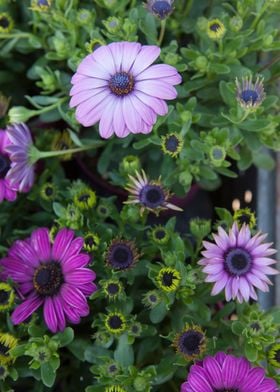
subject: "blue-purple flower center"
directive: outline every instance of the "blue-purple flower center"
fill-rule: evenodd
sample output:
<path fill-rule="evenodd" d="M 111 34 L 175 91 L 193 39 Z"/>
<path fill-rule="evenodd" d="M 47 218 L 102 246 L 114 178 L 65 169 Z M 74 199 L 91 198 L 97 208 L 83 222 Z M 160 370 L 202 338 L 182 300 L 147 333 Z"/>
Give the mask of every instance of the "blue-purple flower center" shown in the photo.
<path fill-rule="evenodd" d="M 129 268 L 133 263 L 134 261 L 134 255 L 132 250 L 129 244 L 123 243 L 117 243 L 110 246 L 107 258 L 107 263 L 111 266 L 116 269 L 120 269 L 121 270 Z"/>
<path fill-rule="evenodd" d="M 140 203 L 149 208 L 156 208 L 162 206 L 165 200 L 165 194 L 161 186 L 157 185 L 153 185 L 147 184 L 141 190 L 139 195 L 139 199 Z"/>
<path fill-rule="evenodd" d="M 133 91 L 134 85 L 134 79 L 132 75 L 125 72 L 119 72 L 112 76 L 109 82 L 109 86 L 111 90 L 115 95 L 119 96 L 123 96 L 127 95 Z"/>
<path fill-rule="evenodd" d="M 109 283 L 107 287 L 107 291 L 109 295 L 115 295 L 119 292 L 120 288 L 118 284 L 116 283 Z"/>
<path fill-rule="evenodd" d="M 202 343 L 204 339 L 204 335 L 201 333 L 197 331 L 193 330 L 189 330 L 185 332 L 179 337 L 178 344 L 178 350 L 182 353 L 189 356 L 196 355 L 200 354 L 201 350 L 201 343 Z"/>
<path fill-rule="evenodd" d="M 49 6 L 49 4 L 48 0 L 38 0 L 37 3 L 38 6 Z"/>
<path fill-rule="evenodd" d="M 1 154 L 0 155 L 0 177 L 1 179 L 5 178 L 6 175 L 10 168 L 10 160 L 5 156 Z"/>
<path fill-rule="evenodd" d="M 247 90 L 243 90 L 241 93 L 241 97 L 242 99 L 245 103 L 249 103 L 252 102 L 253 104 L 256 103 L 259 97 L 258 93 L 254 90 L 248 89 Z"/>
<path fill-rule="evenodd" d="M 177 150 L 179 146 L 179 142 L 178 138 L 174 135 L 172 135 L 168 137 L 165 142 L 165 147 L 167 151 L 172 152 L 177 152 Z"/>
<path fill-rule="evenodd" d="M 108 324 L 112 329 L 116 329 L 116 330 L 122 327 L 123 326 L 123 322 L 121 318 L 117 315 L 114 315 L 110 316 L 108 320 Z"/>
<path fill-rule="evenodd" d="M 51 261 L 51 262 L 40 265 L 35 271 L 33 278 L 33 284 L 35 289 L 39 295 L 44 296 L 52 296 L 56 295 L 59 291 L 62 284 L 64 283 L 64 279 L 60 263 L 55 261 Z"/>
<path fill-rule="evenodd" d="M 9 355 L 8 352 L 9 351 L 11 347 L 10 347 L 7 345 L 1 342 L 0 343 L 0 355 L 8 357 L 7 356 Z"/>
<path fill-rule="evenodd" d="M 0 19 L 0 27 L 4 28 L 5 29 L 9 27 L 10 23 L 9 19 L 7 17 L 3 16 L 1 16 Z"/>
<path fill-rule="evenodd" d="M 211 24 L 209 28 L 210 28 L 210 30 L 214 32 L 218 32 L 218 31 L 221 27 L 221 25 L 215 22 L 216 23 Z"/>
<path fill-rule="evenodd" d="M 172 7 L 170 3 L 170 1 L 158 0 L 160 1 L 155 1 L 151 8 L 152 8 L 152 12 L 154 12 L 159 18 L 163 19 L 168 16 L 171 12 L 172 11 Z"/>
<path fill-rule="evenodd" d="M 10 292 L 9 292 L 5 290 L 0 290 L 0 305 L 4 305 L 8 304 L 10 297 Z"/>
<path fill-rule="evenodd" d="M 226 270 L 231 274 L 235 276 L 240 276 L 245 274 L 251 269 L 252 261 L 251 255 L 245 250 L 241 248 L 233 248 L 235 249 L 231 249 L 226 255 L 225 258 L 225 262 Z"/>

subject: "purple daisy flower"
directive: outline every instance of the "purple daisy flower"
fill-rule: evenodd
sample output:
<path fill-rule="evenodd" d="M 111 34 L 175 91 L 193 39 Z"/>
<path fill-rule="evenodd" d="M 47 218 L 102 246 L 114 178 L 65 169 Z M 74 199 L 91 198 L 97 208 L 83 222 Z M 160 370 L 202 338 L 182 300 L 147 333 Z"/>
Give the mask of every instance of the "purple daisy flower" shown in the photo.
<path fill-rule="evenodd" d="M 213 356 L 206 356 L 203 361 L 199 361 L 190 368 L 190 371 L 186 382 L 181 385 L 181 392 L 280 392 L 274 379 L 266 378 L 264 369 L 257 367 L 252 367 L 250 363 L 246 358 L 240 356 L 240 358 L 220 352 Z"/>
<path fill-rule="evenodd" d="M 143 46 L 139 43 L 131 42 L 115 42 L 108 45 L 102 46 L 86 57 L 79 65 L 76 73 L 72 79 L 72 83 L 70 107 L 76 107 L 76 119 L 84 126 L 90 126 L 100 121 L 99 128 L 100 135 L 104 138 L 110 138 L 114 133 L 119 137 L 125 137 L 131 133 L 150 133 L 157 119 L 157 115 L 165 115 L 168 111 L 168 107 L 164 100 L 176 99 L 177 94 L 176 89 L 172 86 L 181 83 L 181 77 L 173 66 L 163 64 L 151 65 L 160 54 L 160 48 L 156 46 Z"/>
<path fill-rule="evenodd" d="M 51 246 L 49 230 L 45 228 L 39 228 L 33 232 L 30 238 L 16 241 L 9 251 L 8 256 L 0 260 L 3 270 L 2 274 L 5 279 L 10 278 L 17 283 L 17 287 L 20 294 L 25 299 L 13 312 L 11 319 L 14 324 L 19 324 L 25 320 L 43 304 L 43 315 L 47 326 L 52 332 L 63 331 L 67 321 L 74 323 L 80 323 L 80 317 L 89 315 L 89 308 L 86 298 L 96 290 L 96 286 L 93 282 L 96 276 L 95 272 L 85 267 L 88 263 L 90 258 L 88 254 L 80 253 L 84 243 L 81 237 L 74 238 L 74 231 L 65 228 L 60 230 L 55 237 L 53 245 Z"/>
<path fill-rule="evenodd" d="M 29 128 L 25 124 L 21 123 L 22 124 L 15 124 L 7 127 L 7 133 L 10 140 L 11 144 L 6 147 L 6 151 L 9 153 L 11 162 L 11 167 L 7 174 L 7 177 L 12 185 L 18 185 L 19 192 L 28 192 L 31 188 L 33 186 L 35 174 L 34 171 L 34 165 L 30 162 L 29 153 L 30 149 L 33 145 L 31 134 Z"/>
<path fill-rule="evenodd" d="M 5 150 L 10 143 L 8 136 L 6 131 L 0 129 L 0 203 L 4 200 L 12 201 L 16 200 L 18 187 L 15 183 L 12 187 L 10 180 L 6 177 L 9 170 L 11 165 L 10 154 Z"/>
<path fill-rule="evenodd" d="M 207 275 L 205 282 L 215 282 L 211 294 L 216 295 L 225 289 L 225 297 L 227 301 L 237 298 L 238 302 L 249 301 L 250 297 L 257 301 L 255 287 L 262 291 L 266 292 L 270 289 L 268 285 L 272 283 L 266 275 L 274 275 L 279 271 L 269 266 L 276 263 L 276 261 L 268 257 L 277 252 L 270 247 L 273 243 L 262 243 L 268 234 L 258 233 L 252 236 L 248 225 L 244 224 L 240 230 L 235 222 L 227 235 L 226 231 L 221 227 L 218 228 L 218 235 L 213 234 L 215 244 L 205 241 L 203 243 L 205 250 L 201 254 L 205 257 L 199 261 L 199 264 L 204 266 L 203 270 Z"/>

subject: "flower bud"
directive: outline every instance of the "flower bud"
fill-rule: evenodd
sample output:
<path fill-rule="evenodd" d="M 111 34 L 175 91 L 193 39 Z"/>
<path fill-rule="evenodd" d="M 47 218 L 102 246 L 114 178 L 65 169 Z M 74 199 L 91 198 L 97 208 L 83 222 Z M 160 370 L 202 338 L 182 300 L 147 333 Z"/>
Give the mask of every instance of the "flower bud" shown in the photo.
<path fill-rule="evenodd" d="M 13 123 L 18 124 L 16 123 L 26 122 L 31 118 L 37 114 L 37 111 L 28 109 L 23 106 L 15 106 L 10 109 L 8 113 L 9 121 L 9 123 Z"/>

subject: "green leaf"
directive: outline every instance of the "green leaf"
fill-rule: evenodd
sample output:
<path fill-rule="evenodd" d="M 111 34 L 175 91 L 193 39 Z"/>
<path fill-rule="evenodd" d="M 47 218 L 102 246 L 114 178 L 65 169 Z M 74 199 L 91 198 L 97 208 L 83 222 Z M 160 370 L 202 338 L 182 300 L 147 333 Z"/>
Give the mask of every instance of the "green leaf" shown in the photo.
<path fill-rule="evenodd" d="M 209 66 L 209 71 L 214 73 L 217 74 L 226 74 L 230 73 L 230 67 L 224 64 L 211 63 Z"/>
<path fill-rule="evenodd" d="M 248 344 L 248 342 L 245 342 L 245 354 L 247 358 L 250 362 L 255 362 L 257 360 L 258 356 L 258 352 L 256 348 Z"/>
<path fill-rule="evenodd" d="M 232 324 L 231 328 L 233 333 L 236 335 L 241 336 L 243 332 L 244 328 L 244 325 L 239 321 L 234 321 Z"/>
<path fill-rule="evenodd" d="M 46 387 L 52 387 L 55 381 L 56 375 L 56 374 L 53 370 L 51 365 L 47 362 L 46 362 L 42 364 L 41 369 L 41 375 L 42 381 Z"/>
<path fill-rule="evenodd" d="M 260 119 L 256 120 L 247 120 L 240 124 L 239 127 L 242 129 L 252 132 L 259 132 L 264 130 L 265 129 L 269 129 L 270 123 L 270 121 L 269 120 L 265 120 Z"/>
<path fill-rule="evenodd" d="M 166 315 L 168 311 L 166 308 L 166 307 L 165 303 L 161 303 L 151 310 L 149 316 L 152 323 L 156 324 L 162 321 Z"/>
<path fill-rule="evenodd" d="M 72 328 L 71 327 L 67 327 L 63 332 L 56 334 L 55 338 L 57 339 L 59 343 L 59 347 L 63 347 L 68 345 L 73 341 L 74 337 L 74 332 Z"/>
<path fill-rule="evenodd" d="M 235 97 L 234 88 L 232 83 L 226 83 L 225 81 L 221 81 L 219 85 L 219 90 L 223 100 L 227 105 L 231 106 L 235 105 L 235 101 L 236 101 Z"/>
<path fill-rule="evenodd" d="M 258 167 L 267 170 L 272 170 L 275 166 L 275 161 L 272 157 L 272 156 L 267 153 L 257 152 L 257 153 L 253 155 L 253 163 Z"/>
<path fill-rule="evenodd" d="M 53 205 L 53 209 L 55 213 L 58 217 L 63 217 L 65 213 L 66 209 L 59 203 L 58 202 L 54 202 Z"/>
<path fill-rule="evenodd" d="M 117 347 L 114 353 L 114 358 L 119 364 L 125 368 L 134 364 L 134 353 L 133 348 L 129 343 L 127 334 L 124 334 L 120 336 Z"/>

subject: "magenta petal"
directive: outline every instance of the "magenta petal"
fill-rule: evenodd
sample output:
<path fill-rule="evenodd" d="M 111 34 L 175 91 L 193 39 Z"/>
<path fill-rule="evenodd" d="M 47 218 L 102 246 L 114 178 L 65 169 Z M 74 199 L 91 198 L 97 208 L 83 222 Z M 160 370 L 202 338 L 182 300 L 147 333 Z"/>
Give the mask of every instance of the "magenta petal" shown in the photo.
<path fill-rule="evenodd" d="M 66 315 L 68 321 L 74 324 L 76 324 L 80 323 L 80 314 L 79 314 L 77 309 L 73 307 L 66 303 L 64 303 L 63 308 Z"/>
<path fill-rule="evenodd" d="M 206 369 L 207 373 L 207 377 L 212 387 L 218 389 L 222 389 L 223 387 L 223 379 L 222 375 L 221 368 L 218 363 L 214 358 L 210 357 L 206 357 L 203 362 L 203 367 Z"/>
<path fill-rule="evenodd" d="M 51 297 L 47 297 L 44 301 L 44 305 L 43 309 L 44 319 L 47 326 L 50 330 L 50 331 L 54 333 L 57 332 L 58 328 L 58 324 L 57 317 L 54 306 L 53 301 L 53 300 Z"/>
<path fill-rule="evenodd" d="M 66 323 L 65 317 L 63 309 L 63 302 L 59 295 L 57 296 L 55 296 L 51 299 L 53 300 L 53 304 L 57 318 L 58 329 L 59 331 L 63 331 L 65 329 Z"/>
<path fill-rule="evenodd" d="M 12 323 L 16 325 L 19 324 L 25 320 L 33 313 L 38 309 L 43 302 L 43 299 L 38 296 L 39 295 L 33 294 L 26 300 L 21 304 L 16 307 L 11 316 L 11 319 Z"/>
<path fill-rule="evenodd" d="M 15 257 L 16 258 L 27 264 L 28 266 L 33 267 L 37 267 L 39 263 L 38 257 L 35 251 L 26 240 L 17 240 L 12 247 L 9 252 L 9 256 Z"/>
<path fill-rule="evenodd" d="M 190 374 L 188 380 L 190 385 L 193 390 L 201 392 L 213 392 L 213 390 L 206 378 L 202 375 L 198 373 L 194 373 L 196 374 Z"/>
<path fill-rule="evenodd" d="M 82 268 L 80 268 L 67 273 L 65 277 L 65 281 L 68 283 L 75 285 L 73 286 L 81 284 L 89 283 L 95 280 L 96 276 L 95 272 L 88 269 Z"/>
<path fill-rule="evenodd" d="M 61 259 L 62 262 L 66 261 L 74 256 L 78 255 L 82 248 L 83 248 L 84 242 L 83 238 L 82 237 L 78 237 L 73 240 Z"/>
<path fill-rule="evenodd" d="M 258 387 L 261 382 L 263 381 L 265 374 L 264 370 L 261 368 L 252 368 L 248 373 L 245 380 L 244 379 L 242 383 L 241 381 L 240 387 L 241 391 L 245 391 L 250 390 L 254 391 L 256 387 Z"/>
<path fill-rule="evenodd" d="M 71 285 L 67 283 L 65 283 L 61 288 L 61 295 L 64 301 L 69 304 L 69 305 L 78 309 L 80 309 L 83 307 L 87 306 L 87 303 L 85 298 L 81 291 L 76 288 L 76 287 Z"/>
<path fill-rule="evenodd" d="M 239 368 L 239 362 L 237 358 L 230 355 L 228 355 L 225 360 L 224 362 L 222 372 L 223 370 L 223 379 L 224 377 L 223 385 L 225 389 L 230 389 L 235 388 L 237 387 L 236 382 L 238 376 Z"/>
<path fill-rule="evenodd" d="M 80 255 L 75 255 L 68 259 L 62 263 L 62 268 L 64 273 L 67 273 L 71 271 L 77 269 L 75 268 L 80 268 L 85 266 L 89 263 L 90 257 L 88 254 L 78 254 Z"/>
<path fill-rule="evenodd" d="M 54 242 L 52 252 L 52 258 L 55 260 L 62 260 L 64 255 L 67 251 L 70 246 L 74 236 L 74 231 L 69 229 L 63 228 L 57 234 L 54 240 Z"/>
<path fill-rule="evenodd" d="M 47 228 L 40 228 L 32 232 L 31 239 L 31 244 L 37 255 L 40 261 L 49 261 L 51 257 L 51 247 L 49 237 L 49 232 Z"/>
<path fill-rule="evenodd" d="M 77 287 L 85 296 L 89 296 L 93 294 L 97 289 L 97 286 L 93 283 L 86 283 L 88 284 L 78 285 Z"/>

